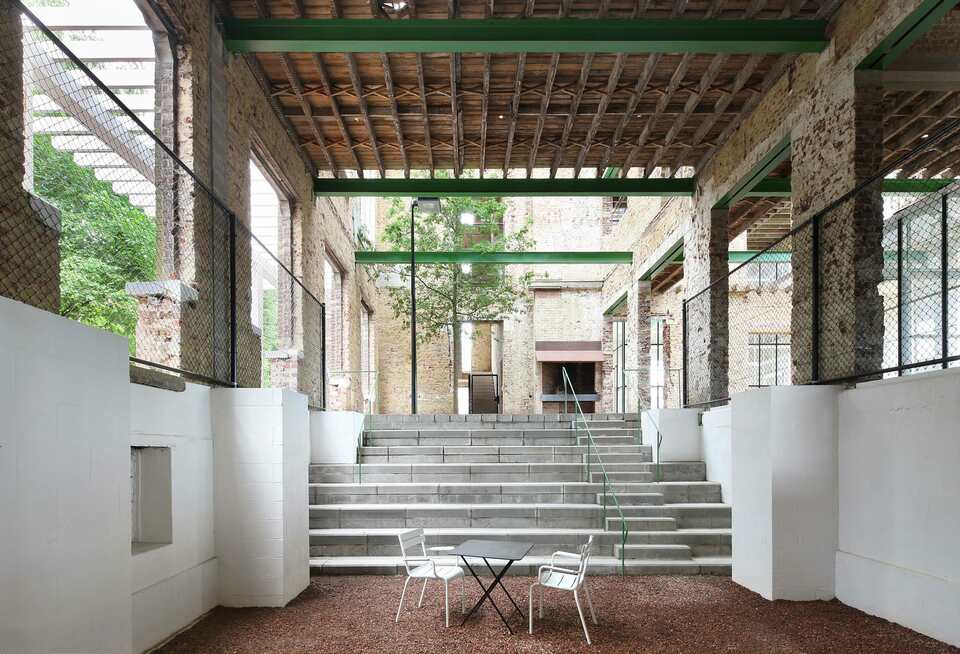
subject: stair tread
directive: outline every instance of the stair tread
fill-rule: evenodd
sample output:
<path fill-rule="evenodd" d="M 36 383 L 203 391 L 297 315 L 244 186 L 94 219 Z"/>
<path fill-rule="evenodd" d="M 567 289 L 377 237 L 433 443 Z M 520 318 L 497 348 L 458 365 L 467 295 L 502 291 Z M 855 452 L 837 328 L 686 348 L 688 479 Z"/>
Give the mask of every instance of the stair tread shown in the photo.
<path fill-rule="evenodd" d="M 393 510 L 411 508 L 432 509 L 481 508 L 504 508 L 508 507 L 517 508 L 588 508 L 602 510 L 602 505 L 594 503 L 471 503 L 464 504 L 457 503 L 357 503 L 353 504 L 310 504 L 309 509 L 359 509 L 363 510 L 386 509 Z M 674 509 L 678 508 L 699 509 L 706 508 L 729 509 L 730 505 L 719 503 L 673 503 L 657 505 L 650 507 L 628 507 L 637 508 Z"/>
<path fill-rule="evenodd" d="M 425 535 L 445 535 L 462 534 L 472 536 L 507 534 L 520 536 L 525 535 L 552 534 L 581 534 L 585 536 L 590 535 L 605 534 L 618 535 L 618 531 L 608 531 L 596 528 L 494 528 L 486 527 L 480 528 L 424 528 Z M 348 536 L 388 536 L 397 535 L 410 529 L 405 528 L 342 528 L 310 529 L 309 533 L 313 536 L 327 536 L 331 535 Z M 688 528 L 672 530 L 657 530 L 638 532 L 644 535 L 730 535 L 732 530 L 728 528 Z"/>
<path fill-rule="evenodd" d="M 678 564 L 699 566 L 724 567 L 732 565 L 732 557 L 717 556 L 693 557 L 678 560 L 664 559 L 627 559 L 624 563 L 631 567 L 667 567 Z M 346 556 L 342 557 L 310 557 L 310 567 L 320 567 L 328 563 L 343 567 L 362 567 L 366 565 L 403 565 L 400 556 Z M 613 565 L 620 565 L 620 559 L 612 556 L 594 556 L 590 560 L 590 566 Z M 545 565 L 550 563 L 550 556 L 529 556 L 516 563 L 531 565 Z"/>
<path fill-rule="evenodd" d="M 493 487 L 501 486 L 516 487 L 553 485 L 574 486 L 602 486 L 602 482 L 568 481 L 513 481 L 493 482 L 489 481 L 437 482 L 424 481 L 420 482 L 309 482 L 308 486 L 312 487 L 335 488 L 360 487 L 407 487 L 411 488 L 429 486 L 447 487 L 456 486 Z M 628 486 L 638 486 L 651 487 L 655 485 L 672 486 L 715 486 L 719 483 L 699 480 L 690 481 L 638 482 L 612 482 L 615 487 Z M 617 495 L 629 494 L 618 492 Z"/>

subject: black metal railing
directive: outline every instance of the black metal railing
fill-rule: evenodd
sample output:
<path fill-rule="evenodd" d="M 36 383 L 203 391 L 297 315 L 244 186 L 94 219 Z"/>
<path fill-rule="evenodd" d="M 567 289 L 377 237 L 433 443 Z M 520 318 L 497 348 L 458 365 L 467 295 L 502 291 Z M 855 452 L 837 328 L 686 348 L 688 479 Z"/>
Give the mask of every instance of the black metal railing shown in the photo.
<path fill-rule="evenodd" d="M 725 403 L 731 395 L 751 387 L 790 384 L 817 384 L 853 382 L 953 366 L 960 360 L 960 183 L 933 180 L 922 192 L 881 192 L 885 177 L 929 155 L 941 143 L 960 135 L 960 121 L 952 121 L 927 137 L 922 148 L 912 150 L 739 265 L 732 266 L 728 273 L 683 300 L 684 406 L 707 406 Z M 702 329 L 725 302 L 728 323 Z M 689 366 L 703 361 L 707 348 L 713 348 L 712 361 L 696 369 Z M 711 364 L 721 369 L 706 370 Z"/>
<path fill-rule="evenodd" d="M 278 246 L 268 247 L 216 192 L 218 170 L 226 168 L 225 161 L 210 165 L 212 182 L 200 177 L 151 127 L 160 123 L 142 87 L 109 87 L 51 31 L 20 3 L 13 3 L 21 15 L 20 34 L 6 34 L 0 45 L 4 61 L 23 62 L 23 73 L 15 66 L 1 72 L 9 119 L 1 126 L 0 185 L 0 294 L 127 337 L 131 362 L 212 384 L 230 386 L 287 386 L 308 393 L 312 405 L 323 406 L 323 303 L 293 272 L 290 238 L 277 238 Z M 23 111 L 14 109 L 19 98 Z"/>

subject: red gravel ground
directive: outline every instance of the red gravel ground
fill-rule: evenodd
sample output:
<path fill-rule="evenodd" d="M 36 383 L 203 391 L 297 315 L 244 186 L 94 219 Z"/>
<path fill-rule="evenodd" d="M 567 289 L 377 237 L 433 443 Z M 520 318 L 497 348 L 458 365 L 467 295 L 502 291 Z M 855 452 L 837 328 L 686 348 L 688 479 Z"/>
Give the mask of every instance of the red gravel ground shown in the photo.
<path fill-rule="evenodd" d="M 434 581 L 428 589 L 423 609 L 415 609 L 417 595 L 407 592 L 406 609 L 397 625 L 394 618 L 404 578 L 368 576 L 360 577 L 314 577 L 310 586 L 285 609 L 218 609 L 158 651 L 163 654 L 320 653 L 472 653 L 633 652 L 673 654 L 689 653 L 848 653 L 895 654 L 960 652 L 954 648 L 879 618 L 872 617 L 837 602 L 768 602 L 724 577 L 596 577 L 589 580 L 600 624 L 590 624 L 593 648 L 585 645 L 571 594 L 555 591 L 545 593 L 545 620 L 535 622 L 535 635 L 529 635 L 518 615 L 513 618 L 514 636 L 509 635 L 489 603 L 463 627 L 459 626 L 459 581 L 451 589 L 451 628 L 443 628 L 443 588 Z M 528 578 L 513 577 L 505 583 L 525 612 Z M 468 578 L 467 598 L 480 598 L 476 582 Z M 500 594 L 497 604 L 501 609 L 510 602 Z"/>

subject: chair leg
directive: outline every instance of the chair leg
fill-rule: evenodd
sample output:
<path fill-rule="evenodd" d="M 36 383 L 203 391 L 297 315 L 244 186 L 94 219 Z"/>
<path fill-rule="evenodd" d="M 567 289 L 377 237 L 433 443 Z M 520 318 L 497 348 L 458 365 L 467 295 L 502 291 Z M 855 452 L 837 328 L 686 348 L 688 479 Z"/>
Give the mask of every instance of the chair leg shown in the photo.
<path fill-rule="evenodd" d="M 396 617 L 395 622 L 399 623 L 399 618 L 401 613 L 405 595 L 408 585 L 411 579 L 410 577 L 407 577 L 404 584 Z"/>
<path fill-rule="evenodd" d="M 543 606 L 544 604 L 543 600 L 544 594 L 544 588 L 541 584 L 539 591 L 539 619 L 543 619 L 544 614 L 544 610 Z"/>
<path fill-rule="evenodd" d="M 464 594 L 465 596 L 465 575 L 461 575 L 460 580 L 461 578 L 460 585 L 460 594 L 461 614 L 465 614 Z"/>
<path fill-rule="evenodd" d="M 424 598 L 426 587 L 427 587 L 428 579 L 424 577 L 423 586 L 418 603 L 417 608 L 421 608 Z"/>
<path fill-rule="evenodd" d="M 592 602 L 592 597 L 588 586 L 585 579 L 582 584 L 585 590 L 588 606 L 590 610 L 591 617 L 594 624 L 598 624 L 596 616 Z"/>
<path fill-rule="evenodd" d="M 449 628 L 449 609 L 448 586 L 448 581 L 444 578 L 444 592 L 445 614 L 445 626 Z"/>
<path fill-rule="evenodd" d="M 533 622 L 534 600 L 534 595 L 537 584 L 535 583 L 530 586 L 528 593 L 528 599 L 529 607 L 528 605 L 529 625 L 528 632 L 533 635 Z"/>
<path fill-rule="evenodd" d="M 573 591 L 576 605 L 588 645 L 592 644 L 591 642 L 587 626 L 580 603 L 578 594 L 576 590 Z"/>

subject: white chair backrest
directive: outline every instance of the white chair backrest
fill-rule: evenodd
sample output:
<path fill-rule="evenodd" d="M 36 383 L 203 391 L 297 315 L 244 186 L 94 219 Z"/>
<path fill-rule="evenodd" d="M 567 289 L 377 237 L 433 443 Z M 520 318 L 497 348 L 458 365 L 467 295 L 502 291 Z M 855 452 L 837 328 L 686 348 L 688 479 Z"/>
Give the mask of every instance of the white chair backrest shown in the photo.
<path fill-rule="evenodd" d="M 408 559 L 418 559 L 422 564 L 422 559 L 426 557 L 425 539 L 423 529 L 419 528 L 401 532 L 398 537 L 400 543 L 401 553 L 408 574 L 411 569 Z"/>
<path fill-rule="evenodd" d="M 590 535 L 586 543 L 580 546 L 579 550 L 580 556 L 580 561 L 577 576 L 577 586 L 580 585 L 585 577 L 591 552 L 593 540 L 593 535 Z"/>

